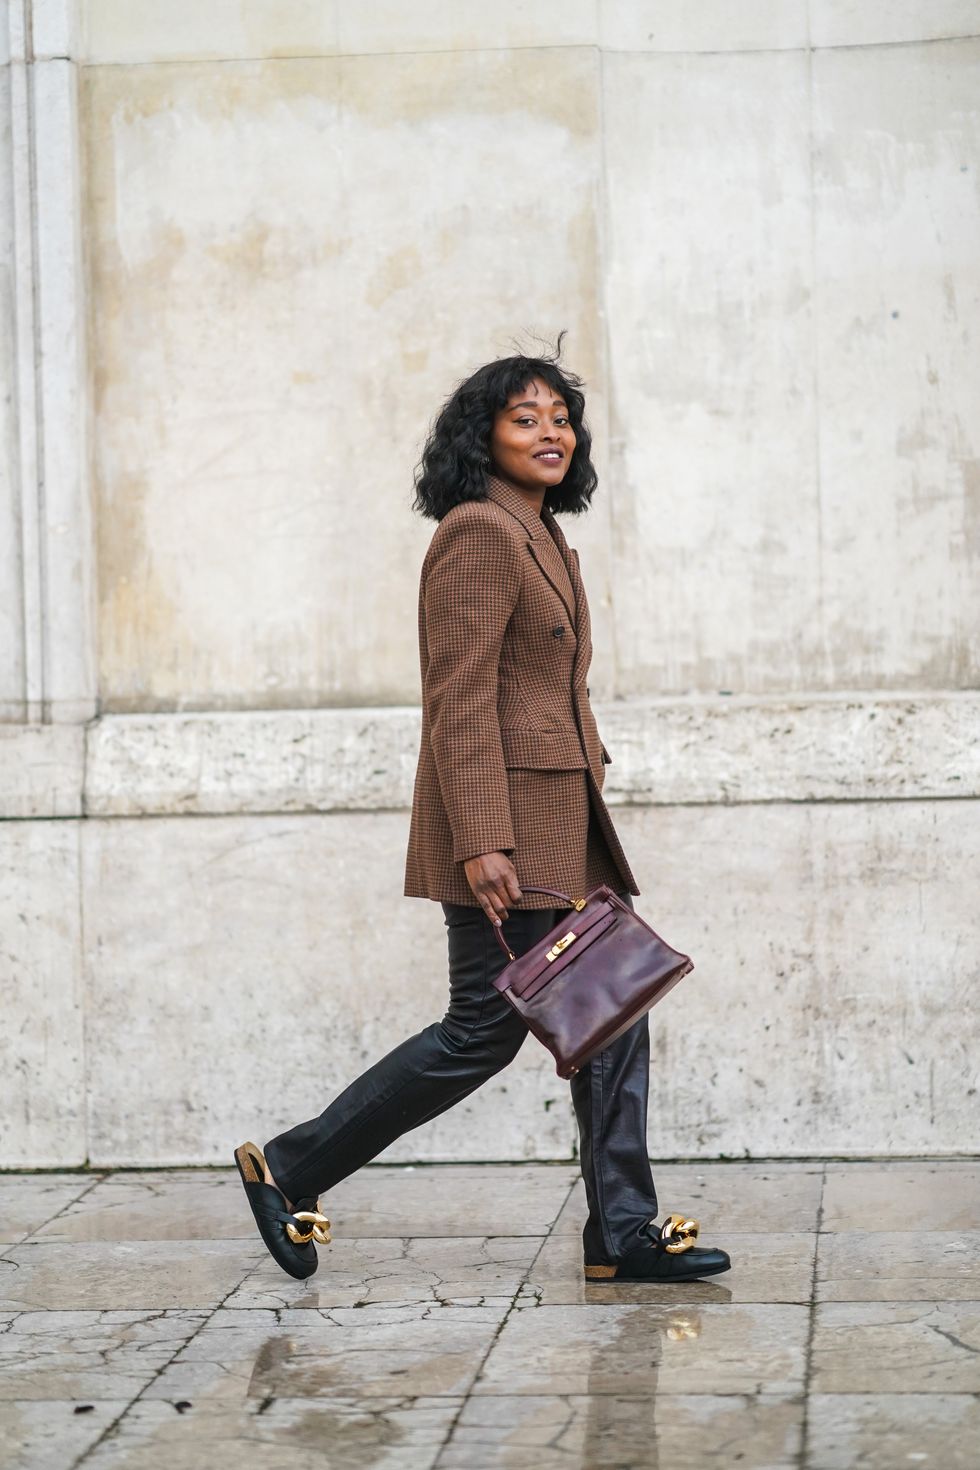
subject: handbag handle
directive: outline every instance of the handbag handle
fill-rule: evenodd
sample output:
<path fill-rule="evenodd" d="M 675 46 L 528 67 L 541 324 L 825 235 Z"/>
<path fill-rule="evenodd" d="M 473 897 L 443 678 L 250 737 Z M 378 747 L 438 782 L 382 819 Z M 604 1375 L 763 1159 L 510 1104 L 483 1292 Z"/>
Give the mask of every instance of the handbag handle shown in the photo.
<path fill-rule="evenodd" d="M 522 894 L 529 892 L 543 893 L 563 900 L 574 908 L 584 907 L 584 899 L 577 901 L 572 899 L 567 895 L 559 891 L 546 887 L 520 884 Z M 493 929 L 498 941 L 510 961 L 514 960 L 516 956 L 503 937 L 502 926 L 494 924 Z"/>

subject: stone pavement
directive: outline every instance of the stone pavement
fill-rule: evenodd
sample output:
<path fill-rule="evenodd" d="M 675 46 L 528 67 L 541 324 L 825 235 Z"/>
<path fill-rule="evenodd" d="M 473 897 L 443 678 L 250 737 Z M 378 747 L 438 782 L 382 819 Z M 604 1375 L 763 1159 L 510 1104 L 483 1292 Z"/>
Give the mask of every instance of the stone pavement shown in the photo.
<path fill-rule="evenodd" d="M 745 1470 L 980 1466 L 980 1164 L 958 1162 L 661 1165 L 655 1169 L 662 1205 L 701 1217 L 703 1241 L 729 1247 L 735 1267 L 714 1281 L 678 1287 L 585 1287 L 580 1274 L 581 1185 L 573 1165 L 376 1167 L 362 1171 L 324 1200 L 335 1234 L 310 1282 L 294 1282 L 278 1271 L 259 1243 L 233 1170 L 0 1175 L 0 1466 L 177 1470 L 240 1463 L 245 1469 L 446 1470 L 735 1466 Z"/>

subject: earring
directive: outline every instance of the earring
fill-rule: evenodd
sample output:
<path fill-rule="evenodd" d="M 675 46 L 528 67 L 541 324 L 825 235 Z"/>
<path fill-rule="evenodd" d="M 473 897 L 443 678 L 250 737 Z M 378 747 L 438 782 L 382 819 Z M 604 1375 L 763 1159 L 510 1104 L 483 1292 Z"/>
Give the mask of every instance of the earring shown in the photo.
<path fill-rule="evenodd" d="M 485 454 L 482 458 L 481 463 L 484 469 L 489 469 L 491 465 L 491 459 L 489 455 Z"/>

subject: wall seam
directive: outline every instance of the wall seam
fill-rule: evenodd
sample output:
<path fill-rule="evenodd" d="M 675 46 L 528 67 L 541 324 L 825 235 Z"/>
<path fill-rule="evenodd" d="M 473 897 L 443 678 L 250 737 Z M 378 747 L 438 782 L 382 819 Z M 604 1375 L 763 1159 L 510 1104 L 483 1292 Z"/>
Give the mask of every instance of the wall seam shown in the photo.
<path fill-rule="evenodd" d="M 596 47 L 598 142 L 598 168 L 596 214 L 597 306 L 600 318 L 597 346 L 598 365 L 604 385 L 604 455 L 612 490 L 607 496 L 604 524 L 606 557 L 603 592 L 607 602 L 610 645 L 610 676 L 608 682 L 611 697 L 616 699 L 621 689 L 621 654 L 617 611 L 613 588 L 617 541 L 614 522 L 616 503 L 615 461 L 612 438 L 615 416 L 613 359 L 609 299 L 609 228 L 610 204 L 607 167 L 608 163 L 605 106 L 606 73 L 603 48 Z"/>
<path fill-rule="evenodd" d="M 806 18 L 808 43 L 806 56 L 808 189 L 811 298 L 810 303 L 810 327 L 811 389 L 813 401 L 812 443 L 816 524 L 817 613 L 821 658 L 823 662 L 825 680 L 829 681 L 831 663 L 827 635 L 825 586 L 825 547 L 822 460 L 822 444 L 819 301 L 820 277 L 818 272 L 815 120 L 814 111 L 814 75 L 813 48 L 810 44 L 811 0 L 807 0 Z"/>
<path fill-rule="evenodd" d="M 23 722 L 49 722 L 43 612 L 47 597 L 47 562 L 44 543 L 44 497 L 40 378 L 37 186 L 34 73 L 31 36 L 32 12 L 30 0 L 13 0 L 19 6 L 24 56 L 10 59 L 10 94 L 14 255 L 15 259 L 13 305 L 15 333 L 13 373 L 16 420 L 15 475 L 21 558 L 20 596 L 21 600 L 23 667 Z"/>
<path fill-rule="evenodd" d="M 279 63 L 437 56 L 454 56 L 480 54 L 503 54 L 528 51 L 567 51 L 595 49 L 605 54 L 635 57 L 716 57 L 758 55 L 788 55 L 803 52 L 889 50 L 980 40 L 980 32 L 889 41 L 846 42 L 812 46 L 808 43 L 779 47 L 753 47 L 718 49 L 641 49 L 606 46 L 590 41 L 524 46 L 481 46 L 381 51 L 317 51 L 282 54 L 257 52 L 231 56 L 192 54 L 137 60 L 71 56 L 44 58 L 70 60 L 83 67 L 130 68 L 198 65 L 219 66 L 246 63 Z"/>

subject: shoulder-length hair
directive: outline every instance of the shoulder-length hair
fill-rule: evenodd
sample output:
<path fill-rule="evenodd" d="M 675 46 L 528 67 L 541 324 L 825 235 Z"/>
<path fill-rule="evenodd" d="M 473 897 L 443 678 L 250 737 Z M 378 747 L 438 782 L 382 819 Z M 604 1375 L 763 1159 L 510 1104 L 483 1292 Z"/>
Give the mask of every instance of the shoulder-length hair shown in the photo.
<path fill-rule="evenodd" d="M 550 511 L 577 513 L 587 510 L 598 481 L 591 459 L 591 435 L 584 420 L 583 380 L 558 366 L 563 332 L 558 338 L 554 354 L 549 357 L 510 356 L 484 365 L 457 386 L 442 408 L 431 429 L 416 471 L 413 508 L 424 516 L 440 521 L 454 505 L 464 501 L 486 499 L 490 464 L 490 437 L 495 415 L 505 407 L 510 397 L 537 379 L 547 384 L 567 404 L 569 420 L 576 436 L 576 446 L 563 481 L 545 492 L 544 503 Z"/>

